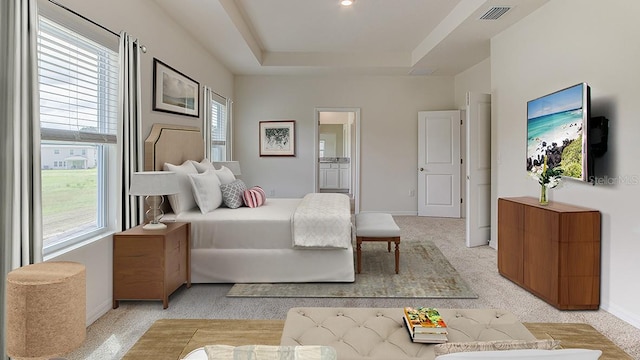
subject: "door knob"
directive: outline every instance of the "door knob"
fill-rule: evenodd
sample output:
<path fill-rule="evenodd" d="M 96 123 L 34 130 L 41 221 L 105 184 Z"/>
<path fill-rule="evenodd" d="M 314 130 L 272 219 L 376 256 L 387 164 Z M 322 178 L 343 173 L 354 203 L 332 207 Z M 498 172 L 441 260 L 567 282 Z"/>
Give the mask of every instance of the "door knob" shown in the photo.
<path fill-rule="evenodd" d="M 422 172 L 423 170 L 424 172 L 424 168 L 422 166 L 419 170 Z"/>

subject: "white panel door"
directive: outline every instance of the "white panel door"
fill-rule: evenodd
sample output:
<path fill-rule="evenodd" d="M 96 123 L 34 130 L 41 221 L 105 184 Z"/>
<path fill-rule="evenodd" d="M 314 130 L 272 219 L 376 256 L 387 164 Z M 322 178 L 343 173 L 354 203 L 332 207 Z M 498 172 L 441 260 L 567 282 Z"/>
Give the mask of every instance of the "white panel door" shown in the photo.
<path fill-rule="evenodd" d="M 490 239 L 491 213 L 491 100 L 490 94 L 468 93 L 467 98 L 466 121 L 467 136 L 466 159 L 466 189 L 467 199 L 465 208 L 466 224 L 466 243 L 468 247 L 487 245 Z"/>
<path fill-rule="evenodd" d="M 460 218 L 460 130 L 461 114 L 459 110 L 453 111 L 421 111 L 418 115 L 419 124 L 418 139 L 418 216 L 424 216 Z"/>

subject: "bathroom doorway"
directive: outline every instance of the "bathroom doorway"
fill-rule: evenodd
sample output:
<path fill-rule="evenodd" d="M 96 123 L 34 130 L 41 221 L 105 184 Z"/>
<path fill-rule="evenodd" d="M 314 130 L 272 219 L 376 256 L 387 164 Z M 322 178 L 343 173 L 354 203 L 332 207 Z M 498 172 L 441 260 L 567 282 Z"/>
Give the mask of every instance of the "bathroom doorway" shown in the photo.
<path fill-rule="evenodd" d="M 345 193 L 352 199 L 352 212 L 359 213 L 359 150 L 360 128 L 360 108 L 316 108 L 315 165 L 315 188 L 317 192 Z"/>

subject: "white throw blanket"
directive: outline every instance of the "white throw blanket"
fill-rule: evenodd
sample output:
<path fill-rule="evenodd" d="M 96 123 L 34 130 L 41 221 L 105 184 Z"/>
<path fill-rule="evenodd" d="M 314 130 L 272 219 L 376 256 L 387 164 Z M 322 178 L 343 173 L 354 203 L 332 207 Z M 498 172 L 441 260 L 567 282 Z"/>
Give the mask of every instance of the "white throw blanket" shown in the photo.
<path fill-rule="evenodd" d="M 310 193 L 305 196 L 294 212 L 292 220 L 294 247 L 309 247 L 348 248 L 351 243 L 351 225 L 350 202 L 348 196 L 343 194 L 327 193 Z"/>

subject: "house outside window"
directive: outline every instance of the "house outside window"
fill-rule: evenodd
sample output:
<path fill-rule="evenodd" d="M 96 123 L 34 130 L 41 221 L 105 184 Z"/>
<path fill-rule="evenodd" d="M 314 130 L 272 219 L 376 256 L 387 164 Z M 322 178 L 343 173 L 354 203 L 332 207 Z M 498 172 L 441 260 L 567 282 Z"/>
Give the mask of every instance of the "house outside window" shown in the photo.
<path fill-rule="evenodd" d="M 97 36 L 92 24 L 78 24 L 77 18 L 73 21 L 59 21 L 57 15 L 46 7 L 40 8 L 38 42 L 38 65 L 40 96 L 43 237 L 44 253 L 46 255 L 67 246 L 107 232 L 114 219 L 113 203 L 109 203 L 111 188 L 109 184 L 115 183 L 116 174 L 113 170 L 116 158 L 119 62 L 118 55 L 118 40 L 112 34 Z M 61 24 L 73 24 L 73 29 Z"/>

